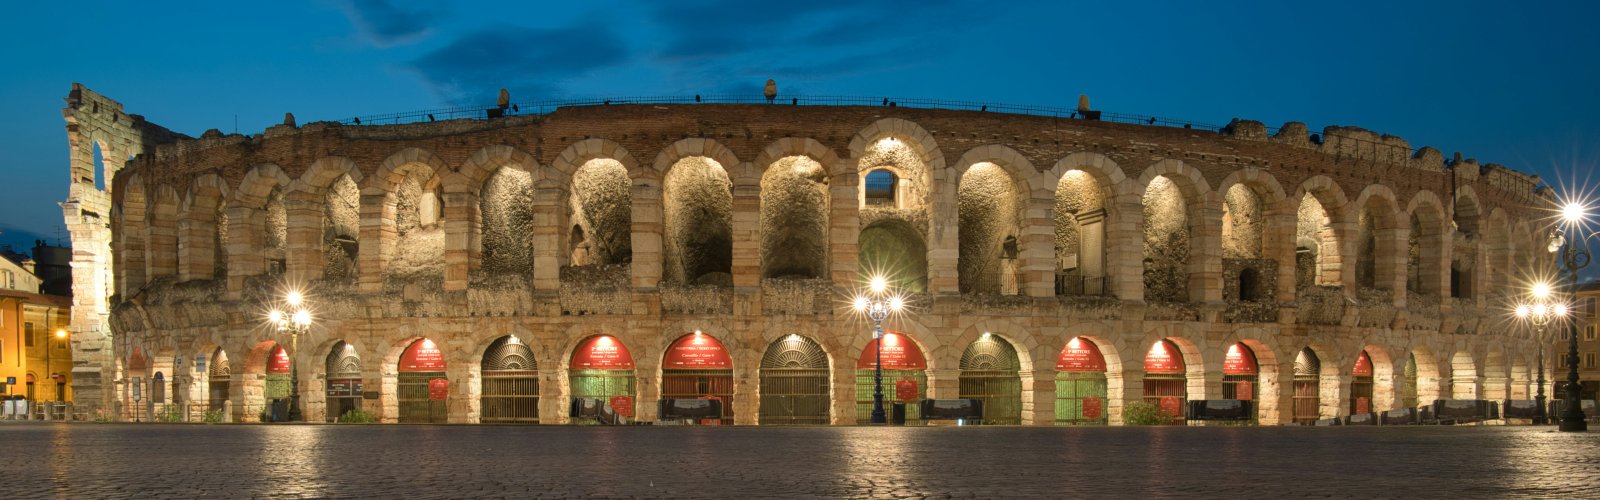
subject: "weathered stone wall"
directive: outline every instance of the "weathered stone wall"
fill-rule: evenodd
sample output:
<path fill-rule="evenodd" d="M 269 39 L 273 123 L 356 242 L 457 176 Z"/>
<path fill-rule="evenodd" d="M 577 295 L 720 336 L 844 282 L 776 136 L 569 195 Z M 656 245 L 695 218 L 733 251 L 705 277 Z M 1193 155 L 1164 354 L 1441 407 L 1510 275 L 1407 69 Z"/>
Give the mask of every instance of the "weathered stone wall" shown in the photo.
<path fill-rule="evenodd" d="M 385 126 L 281 125 L 254 137 L 216 135 L 168 143 L 130 163 L 113 185 L 132 185 L 121 211 L 156 214 L 164 203 L 196 198 L 208 175 L 227 190 L 227 275 L 206 279 L 127 271 L 115 315 L 123 354 L 136 347 L 186 358 L 220 348 L 235 360 L 239 419 L 258 407 L 262 345 L 287 341 L 258 325 L 260 305 L 283 279 L 310 284 L 319 317 L 297 353 L 310 413 L 315 413 L 321 361 L 342 341 L 360 353 L 363 381 L 381 397 L 370 407 L 386 420 L 395 418 L 395 363 L 403 347 L 424 336 L 446 350 L 451 421 L 478 421 L 481 355 L 496 338 L 517 334 L 540 359 L 541 422 L 561 422 L 569 387 L 567 365 L 579 340 L 598 333 L 612 334 L 632 351 L 640 401 L 658 398 L 662 354 L 671 341 L 697 329 L 717 338 L 733 353 L 737 423 L 757 423 L 760 386 L 756 360 L 775 339 L 798 334 L 815 340 L 829 355 L 833 423 L 854 422 L 855 363 L 872 337 L 869 326 L 847 308 L 862 269 L 889 269 L 912 301 L 887 327 L 907 333 L 929 357 L 927 397 L 956 397 L 961 353 L 985 332 L 1004 340 L 1020 353 L 1024 424 L 1053 422 L 1054 359 L 1074 336 L 1094 342 L 1107 357 L 1110 419 L 1120 423 L 1122 402 L 1142 399 L 1142 357 L 1156 339 L 1173 340 L 1190 366 L 1190 399 L 1220 398 L 1220 374 L 1208 370 L 1234 342 L 1250 341 L 1266 372 L 1290 374 L 1295 353 L 1310 347 L 1324 364 L 1322 410 L 1332 416 L 1348 408 L 1346 376 L 1363 349 L 1385 373 L 1378 410 L 1395 406 L 1393 394 L 1413 383 L 1434 394 L 1490 392 L 1483 384 L 1525 385 L 1534 343 L 1481 320 L 1494 303 L 1423 297 L 1408 294 L 1406 246 L 1413 207 L 1439 207 L 1440 232 L 1469 185 L 1484 238 L 1438 239 L 1469 247 L 1502 237 L 1500 262 L 1540 259 L 1532 219 L 1533 179 L 1491 168 L 1478 177 L 1457 175 L 1436 150 L 1410 152 L 1404 141 L 1354 129 L 1327 129 L 1317 139 L 1293 123 L 1270 137 L 1260 125 L 1239 121 L 1226 133 L 959 111 L 850 107 L 630 106 L 564 108 L 547 115 Z M 1077 245 L 1068 213 L 1104 210 L 1106 296 L 1054 296 L 1063 250 Z M 301 195 L 329 196 L 328 151 L 338 151 L 360 190 L 353 235 L 348 211 L 294 209 Z M 270 193 L 287 194 L 286 276 L 271 276 L 254 263 L 276 231 Z M 333 279 L 326 238 L 295 236 L 336 227 L 355 240 L 357 285 Z M 860 171 L 890 167 L 901 180 L 895 208 L 862 208 Z M 115 227 L 130 236 L 124 257 L 145 264 L 152 236 L 167 238 L 162 217 L 122 219 Z M 1319 287 L 1289 287 L 1294 249 L 1306 236 L 1319 240 Z M 1287 421 L 1290 394 L 1264 383 L 1260 395 L 1275 402 L 1263 423 Z M 1256 301 L 1238 302 L 1238 274 L 1248 267 L 1260 277 Z M 493 171 L 507 162 L 530 177 L 513 189 Z M 806 279 L 767 279 L 778 262 L 792 263 Z M 1424 362 L 1410 381 L 1397 366 L 1413 354 Z M 1311 196 L 1325 215 L 1295 217 Z M 197 237 L 217 238 L 194 230 L 178 232 L 178 247 Z M 1441 263 L 1461 254 L 1485 249 L 1440 249 Z M 641 419 L 654 419 L 653 406 L 640 404 Z M 1485 372 L 1504 366 L 1521 376 Z M 1511 361 L 1490 366 L 1491 352 Z"/>

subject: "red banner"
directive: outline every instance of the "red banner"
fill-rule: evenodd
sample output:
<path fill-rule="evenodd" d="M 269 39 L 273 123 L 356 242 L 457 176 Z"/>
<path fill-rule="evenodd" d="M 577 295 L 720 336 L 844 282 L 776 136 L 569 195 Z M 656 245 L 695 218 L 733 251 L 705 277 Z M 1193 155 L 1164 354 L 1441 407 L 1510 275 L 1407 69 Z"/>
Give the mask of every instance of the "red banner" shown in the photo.
<path fill-rule="evenodd" d="M 1162 412 L 1174 417 L 1183 417 L 1182 405 L 1180 398 L 1176 396 L 1164 396 L 1160 398 L 1159 405 Z"/>
<path fill-rule="evenodd" d="M 1103 413 L 1103 400 L 1098 397 L 1090 397 L 1082 399 L 1082 415 L 1084 419 L 1098 419 L 1102 417 Z"/>
<path fill-rule="evenodd" d="M 895 395 L 898 400 L 902 402 L 910 402 L 920 400 L 918 384 L 915 380 L 907 379 L 903 379 L 895 382 Z"/>
<path fill-rule="evenodd" d="M 1358 414 L 1371 412 L 1370 405 L 1370 400 L 1366 397 L 1359 397 L 1356 399 L 1355 412 Z"/>
<path fill-rule="evenodd" d="M 288 374 L 291 370 L 291 361 L 289 356 L 285 349 L 281 346 L 276 346 L 269 354 L 266 373 L 270 375 L 277 374 Z"/>
<path fill-rule="evenodd" d="M 447 379 L 440 378 L 428 380 L 429 400 L 441 401 L 446 400 L 448 396 L 448 383 Z"/>
<path fill-rule="evenodd" d="M 1106 364 L 1103 356 L 1093 342 L 1079 337 L 1071 338 L 1058 356 L 1056 370 L 1064 372 L 1093 372 L 1098 373 L 1106 371 Z"/>
<path fill-rule="evenodd" d="M 1172 343 L 1164 339 L 1153 344 L 1145 359 L 1145 373 L 1184 373 L 1184 364 L 1180 354 Z"/>
<path fill-rule="evenodd" d="M 423 338 L 412 343 L 401 356 L 398 368 L 399 372 L 440 372 L 446 370 L 446 365 L 442 351 L 431 339 Z"/>
<path fill-rule="evenodd" d="M 732 364 L 729 356 L 723 345 L 712 336 L 697 332 L 680 338 L 669 347 L 666 354 L 663 369 L 730 369 Z"/>
<path fill-rule="evenodd" d="M 622 416 L 630 418 L 634 416 L 634 408 L 632 396 L 615 396 L 610 399 L 610 405 L 613 411 Z"/>
<path fill-rule="evenodd" d="M 1370 358 L 1366 352 L 1362 351 L 1357 360 L 1353 372 L 1353 376 L 1358 377 L 1373 377 L 1373 368 Z"/>
<path fill-rule="evenodd" d="M 1258 371 L 1258 363 L 1252 351 L 1242 343 L 1236 343 L 1229 347 L 1224 359 L 1223 370 L 1224 375 L 1256 375 Z"/>
<path fill-rule="evenodd" d="M 906 335 L 895 332 L 886 332 L 882 339 L 876 339 L 868 343 L 862 352 L 857 365 L 858 369 L 874 369 L 876 364 L 878 341 L 882 340 L 882 368 L 886 370 L 923 370 L 927 368 L 926 361 L 919 347 Z"/>
<path fill-rule="evenodd" d="M 574 353 L 571 362 L 571 369 L 579 369 L 632 370 L 634 366 L 630 352 L 619 340 L 609 335 L 598 335 L 589 338 L 580 344 Z"/>
<path fill-rule="evenodd" d="M 1249 382 L 1245 381 L 1237 383 L 1236 388 L 1236 399 L 1243 400 L 1253 400 L 1253 385 Z"/>

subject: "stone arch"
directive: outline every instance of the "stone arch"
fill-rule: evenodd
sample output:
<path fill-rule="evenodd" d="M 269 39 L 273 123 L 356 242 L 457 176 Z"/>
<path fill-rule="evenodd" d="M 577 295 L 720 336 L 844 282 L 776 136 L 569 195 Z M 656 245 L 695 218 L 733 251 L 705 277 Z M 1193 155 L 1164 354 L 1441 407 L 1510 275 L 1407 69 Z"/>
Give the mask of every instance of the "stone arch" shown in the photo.
<path fill-rule="evenodd" d="M 183 267 L 180 271 L 180 280 L 211 279 L 225 278 L 227 257 L 226 251 L 227 217 L 225 210 L 230 193 L 226 182 L 216 173 L 207 173 L 195 179 L 190 185 L 179 214 L 179 256 Z"/>
<path fill-rule="evenodd" d="M 1396 373 L 1404 367 L 1397 365 L 1389 350 L 1382 346 L 1374 343 L 1368 343 L 1363 345 L 1361 352 L 1366 353 L 1371 363 L 1372 377 L 1372 411 L 1379 412 L 1400 408 L 1400 392 L 1397 386 L 1398 379 L 1403 377 L 1403 373 Z M 1349 363 L 1353 369 L 1354 363 Z"/>
<path fill-rule="evenodd" d="M 1180 421 L 1183 417 L 1182 409 L 1188 400 L 1206 398 L 1206 371 L 1202 346 L 1184 336 L 1186 332 L 1182 326 L 1168 324 L 1149 328 L 1143 338 L 1137 362 L 1142 368 L 1144 383 L 1144 401 L 1153 404 L 1164 404 L 1169 396 L 1178 396 L 1178 408 L 1175 414 L 1170 406 L 1163 409 Z M 1178 357 L 1183 364 L 1182 387 L 1181 397 L 1176 390 L 1178 385 L 1149 372 L 1150 359 L 1160 351 L 1170 358 L 1173 354 L 1169 348 L 1176 348 Z"/>
<path fill-rule="evenodd" d="M 416 279 L 442 275 L 444 264 L 444 230 L 442 222 L 442 179 L 451 172 L 446 163 L 427 150 L 410 146 L 389 156 L 372 176 L 366 178 L 362 191 L 363 221 L 360 240 L 367 243 L 362 257 L 363 276 L 380 279 L 387 275 L 405 279 Z M 375 269 L 367 270 L 369 262 Z M 378 284 L 374 280 L 369 286 Z"/>
<path fill-rule="evenodd" d="M 1487 268 L 1481 273 L 1473 273 L 1482 276 L 1477 281 L 1485 285 L 1483 290 L 1488 294 L 1503 296 L 1511 287 L 1512 279 L 1519 274 L 1512 261 L 1512 245 L 1509 222 L 1506 211 L 1499 207 L 1495 207 L 1480 228 L 1482 236 L 1482 247 L 1486 255 Z"/>
<path fill-rule="evenodd" d="M 1444 244 L 1451 248 L 1447 272 L 1448 288 L 1443 291 L 1450 297 L 1467 299 L 1476 298 L 1485 279 L 1481 263 L 1487 263 L 1487 259 L 1479 257 L 1479 253 L 1488 253 L 1482 227 L 1482 205 L 1471 186 L 1461 185 L 1456 187 L 1454 204 L 1450 212 L 1451 220 L 1447 227 L 1454 229 L 1445 231 Z"/>
<path fill-rule="evenodd" d="M 1108 256 L 1109 243 L 1114 240 L 1117 189 L 1126 190 L 1128 183 L 1118 164 L 1102 155 L 1082 152 L 1068 155 L 1039 177 L 1041 183 L 1053 185 L 1054 203 L 1051 212 L 1054 226 L 1056 293 L 1063 295 L 1104 295 L 1110 292 Z"/>
<path fill-rule="evenodd" d="M 1449 394 L 1443 393 L 1443 384 L 1442 373 L 1437 360 L 1431 349 L 1425 346 L 1414 346 L 1410 351 L 1407 363 L 1405 376 L 1410 386 L 1402 397 L 1402 401 L 1410 407 L 1432 404 L 1433 400 L 1448 398 Z"/>
<path fill-rule="evenodd" d="M 1295 246 L 1280 236 L 1290 233 L 1295 223 L 1296 206 L 1284 193 L 1284 189 L 1270 173 L 1257 168 L 1247 168 L 1232 173 L 1220 183 L 1217 193 L 1221 195 L 1220 253 L 1222 257 L 1222 282 L 1224 299 L 1246 302 L 1272 302 L 1280 298 L 1287 299 L 1294 296 L 1281 283 L 1288 283 L 1294 275 L 1292 269 L 1280 264 L 1289 262 Z"/>
<path fill-rule="evenodd" d="M 904 185 L 903 193 L 897 188 L 897 205 L 903 208 L 926 208 L 933 204 L 935 172 L 943 172 L 946 166 L 943 154 L 932 134 L 914 122 L 898 118 L 884 118 L 866 126 L 853 136 L 848 147 L 851 157 L 857 160 L 858 173 L 864 183 L 866 172 L 879 168 L 886 164 L 894 164 L 896 174 Z"/>
<path fill-rule="evenodd" d="M 760 181 L 760 274 L 763 279 L 790 277 L 814 279 L 829 279 L 831 198 L 829 187 L 831 165 L 838 159 L 813 139 L 784 138 L 769 146 L 757 159 L 756 167 L 762 169 Z M 786 156 L 775 156 L 785 152 L 797 153 Z"/>
<path fill-rule="evenodd" d="M 1255 358 L 1258 370 L 1256 380 L 1259 387 L 1254 396 L 1257 406 L 1257 415 L 1262 425 L 1272 425 L 1285 423 L 1286 408 L 1282 408 L 1281 403 L 1285 391 L 1291 389 L 1289 374 L 1282 373 L 1283 363 L 1276 337 L 1272 332 L 1258 327 L 1244 327 L 1230 332 L 1219 345 L 1219 352 L 1224 353 L 1224 359 L 1213 361 L 1226 364 L 1227 349 L 1236 344 L 1244 344 Z"/>
<path fill-rule="evenodd" d="M 1166 159 L 1146 168 L 1139 179 L 1143 214 L 1139 224 L 1143 237 L 1145 300 L 1149 302 L 1184 302 L 1205 300 L 1210 292 L 1206 283 L 1213 282 L 1219 263 L 1214 255 L 1209 255 L 1211 247 L 1208 228 L 1218 226 L 1212 220 L 1215 210 L 1210 209 L 1211 190 L 1199 170 L 1174 159 Z"/>
<path fill-rule="evenodd" d="M 568 265 L 609 264 L 631 263 L 633 259 L 632 233 L 645 232 L 660 236 L 659 223 L 641 226 L 639 232 L 634 229 L 635 220 L 660 220 L 660 192 L 647 187 L 651 182 L 660 182 L 660 171 L 647 172 L 626 148 L 609 140 L 592 138 L 576 142 L 563 150 L 552 163 L 552 168 L 568 179 L 566 207 L 558 210 L 560 248 L 571 250 L 566 256 Z M 650 245 L 649 251 L 659 257 L 660 246 Z M 581 231 L 582 241 L 574 237 L 576 231 Z"/>
<path fill-rule="evenodd" d="M 834 362 L 827 346 L 808 335 L 789 333 L 770 340 L 762 353 L 758 371 L 759 423 L 763 425 L 776 424 L 827 424 L 834 421 L 833 396 L 837 391 L 833 378 Z"/>
<path fill-rule="evenodd" d="M 177 277 L 179 268 L 179 243 L 178 224 L 179 198 L 175 189 L 169 185 L 163 185 L 155 188 L 155 195 L 149 207 L 146 249 L 147 276 L 152 279 Z"/>
<path fill-rule="evenodd" d="M 712 140 L 695 138 L 680 140 L 658 156 L 656 165 L 663 178 L 663 282 L 683 284 L 710 284 L 732 286 L 733 216 L 733 180 L 730 169 L 736 169 L 741 165 L 727 148 Z"/>
<path fill-rule="evenodd" d="M 293 181 L 275 164 L 268 163 L 254 166 L 245 176 L 234 193 L 234 197 L 227 211 L 229 248 L 250 250 L 238 255 L 231 251 L 228 255 L 230 278 L 238 278 L 282 271 L 286 256 L 288 221 L 284 198 Z"/>
<path fill-rule="evenodd" d="M 1445 269 L 1450 257 L 1446 227 L 1448 223 L 1442 204 L 1432 192 L 1423 190 L 1417 193 L 1409 202 L 1406 212 L 1409 218 L 1409 257 L 1407 261 L 1407 292 L 1427 297 L 1433 302 L 1448 293 Z"/>
<path fill-rule="evenodd" d="M 1403 286 L 1405 259 L 1400 250 L 1405 243 L 1400 236 L 1405 232 L 1398 204 L 1393 192 L 1386 186 L 1375 184 L 1365 188 L 1355 202 L 1358 229 L 1352 250 L 1355 257 L 1355 283 L 1359 289 L 1394 291 Z"/>
<path fill-rule="evenodd" d="M 119 209 L 114 209 L 113 217 L 117 220 L 113 236 L 118 251 L 114 254 L 116 267 L 121 271 L 115 274 L 118 279 L 117 291 L 124 297 L 130 297 L 147 284 L 146 254 L 147 248 L 147 220 L 149 204 L 143 177 L 138 174 L 133 174 L 116 194 L 120 196 Z"/>
<path fill-rule="evenodd" d="M 1307 179 L 1299 185 L 1290 201 L 1299 203 L 1295 233 L 1296 277 L 1297 290 L 1315 286 L 1334 287 L 1344 283 L 1348 260 L 1343 244 L 1355 223 L 1349 210 L 1351 206 L 1340 186 L 1329 177 L 1318 175 Z"/>
<path fill-rule="evenodd" d="M 334 181 L 342 176 L 347 176 L 359 186 L 364 179 L 364 175 L 356 163 L 348 157 L 342 156 L 324 156 L 316 159 L 301 176 L 298 181 L 299 188 L 314 194 L 322 194 L 331 186 Z"/>
<path fill-rule="evenodd" d="M 958 215 L 958 280 L 961 293 L 1016 295 L 1021 292 L 1022 251 L 1029 239 L 1025 215 L 1031 196 L 1028 180 L 1034 171 L 1032 165 L 1013 150 L 1004 146 L 988 145 L 972 149 L 962 156 L 955 166 L 955 187 L 944 192 L 955 195 Z"/>

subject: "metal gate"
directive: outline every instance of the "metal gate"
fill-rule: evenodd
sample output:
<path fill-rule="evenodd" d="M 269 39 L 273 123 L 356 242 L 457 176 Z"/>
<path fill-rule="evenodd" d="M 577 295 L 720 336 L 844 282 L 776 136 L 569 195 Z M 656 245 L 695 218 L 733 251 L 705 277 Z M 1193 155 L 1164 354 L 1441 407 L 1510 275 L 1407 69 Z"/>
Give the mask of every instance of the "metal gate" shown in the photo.
<path fill-rule="evenodd" d="M 575 399 L 607 399 L 619 396 L 633 397 L 635 392 L 634 385 L 635 381 L 632 370 L 573 370 L 570 376 L 571 397 Z"/>
<path fill-rule="evenodd" d="M 225 407 L 230 396 L 229 391 L 231 375 L 230 364 L 224 352 L 219 349 L 214 354 L 211 365 L 208 371 L 208 384 L 209 388 L 208 411 L 224 411 Z"/>
<path fill-rule="evenodd" d="M 662 399 L 694 399 L 706 397 L 715 397 L 721 401 L 722 409 L 722 425 L 731 425 L 733 421 L 733 380 L 732 371 L 727 369 L 697 370 L 663 370 L 662 387 Z"/>
<path fill-rule="evenodd" d="M 1056 379 L 1056 392 L 1055 415 L 1057 425 L 1106 425 L 1107 421 L 1106 401 L 1107 393 L 1106 374 L 1097 372 L 1058 372 Z"/>
<path fill-rule="evenodd" d="M 1414 354 L 1409 356 L 1406 364 L 1404 368 L 1404 375 L 1405 381 L 1401 385 L 1401 403 L 1403 408 L 1414 408 L 1418 407 L 1419 403 L 1417 375 L 1417 366 Z"/>
<path fill-rule="evenodd" d="M 1143 401 L 1156 406 L 1173 419 L 1173 424 L 1180 424 L 1185 422 L 1185 416 L 1183 410 L 1187 404 L 1187 382 L 1183 374 L 1166 374 L 1154 373 L 1146 375 L 1143 383 L 1144 391 Z"/>
<path fill-rule="evenodd" d="M 763 358 L 760 371 L 760 423 L 764 425 L 828 424 L 830 413 L 830 392 L 828 360 L 820 345 L 808 338 L 796 335 L 790 335 L 771 344 Z"/>
<path fill-rule="evenodd" d="M 926 372 L 922 370 L 890 370 L 886 369 L 882 371 L 884 399 L 884 409 L 887 414 L 891 412 L 892 404 L 896 402 L 906 402 L 906 424 L 918 425 L 922 423 L 920 415 L 920 402 L 924 397 L 927 386 Z M 856 419 L 859 424 L 869 424 L 874 404 L 874 369 L 857 369 L 856 374 L 856 394 L 857 406 Z M 898 388 L 903 382 L 915 387 L 913 398 L 908 400 L 900 400 Z"/>
<path fill-rule="evenodd" d="M 325 392 L 327 407 L 325 418 L 329 422 L 333 422 L 342 417 L 348 412 L 361 409 L 362 387 L 360 359 L 353 346 L 342 341 L 334 346 L 326 361 L 326 385 Z"/>
<path fill-rule="evenodd" d="M 507 422 L 526 423 L 539 423 L 538 411 L 539 389 L 537 363 L 531 350 L 515 336 L 505 336 L 492 343 L 486 352 L 482 361 L 481 421 L 485 423 Z"/>
<path fill-rule="evenodd" d="M 1294 367 L 1293 390 L 1293 421 L 1297 423 L 1311 424 L 1320 418 L 1319 403 L 1319 382 L 1320 362 L 1314 353 L 1307 348 L 1301 351 L 1297 357 Z"/>
<path fill-rule="evenodd" d="M 445 423 L 447 419 L 447 400 L 434 400 L 430 398 L 430 381 L 437 379 L 446 379 L 446 372 L 401 372 L 397 374 L 398 422 L 403 423 Z"/>
<path fill-rule="evenodd" d="M 1351 385 L 1350 408 L 1350 414 L 1365 413 L 1374 411 L 1372 406 L 1373 390 L 1373 377 L 1353 377 Z M 1365 407 L 1361 404 L 1365 401 Z"/>
<path fill-rule="evenodd" d="M 986 334 L 967 347 L 960 361 L 959 398 L 983 400 L 983 419 L 986 424 L 1020 425 L 1021 409 L 1021 398 L 1020 363 L 1015 349 L 1007 342 L 993 335 Z"/>

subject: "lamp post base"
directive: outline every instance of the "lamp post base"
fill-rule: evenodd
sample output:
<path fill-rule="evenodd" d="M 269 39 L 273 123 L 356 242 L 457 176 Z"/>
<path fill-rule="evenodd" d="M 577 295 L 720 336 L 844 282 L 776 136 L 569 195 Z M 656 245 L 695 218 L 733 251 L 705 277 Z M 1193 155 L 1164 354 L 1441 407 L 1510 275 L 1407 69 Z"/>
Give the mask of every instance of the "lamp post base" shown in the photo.
<path fill-rule="evenodd" d="M 1560 432 L 1587 432 L 1587 423 L 1583 418 L 1569 419 L 1563 418 L 1560 423 L 1559 428 Z"/>

